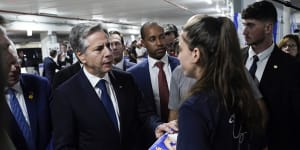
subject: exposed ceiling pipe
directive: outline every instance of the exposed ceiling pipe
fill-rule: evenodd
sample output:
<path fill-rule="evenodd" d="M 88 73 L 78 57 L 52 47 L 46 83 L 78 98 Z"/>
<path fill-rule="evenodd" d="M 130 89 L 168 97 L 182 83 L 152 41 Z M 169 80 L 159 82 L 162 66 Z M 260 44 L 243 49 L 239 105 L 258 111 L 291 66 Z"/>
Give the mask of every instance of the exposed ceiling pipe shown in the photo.
<path fill-rule="evenodd" d="M 290 7 L 299 11 L 300 11 L 300 8 L 294 5 L 290 2 L 289 1 L 277 0 L 272 0 L 274 1 L 281 4 L 285 5 L 286 7 Z"/>
<path fill-rule="evenodd" d="M 30 13 L 14 11 L 2 10 L 0 10 L 0 12 L 5 13 L 14 14 L 23 15 L 27 15 L 38 16 L 54 18 L 70 20 L 85 21 L 89 21 L 98 22 L 100 21 L 106 23 L 110 23 L 122 25 L 136 26 L 139 27 L 139 25 L 135 24 L 126 23 L 110 21 L 97 19 L 87 19 L 75 17 L 70 17 L 60 16 L 52 14 L 40 13 Z"/>
<path fill-rule="evenodd" d="M 184 6 L 176 3 L 169 0 L 163 0 L 166 2 L 172 5 L 185 11 L 191 12 L 193 14 L 198 14 L 198 12 L 191 10 Z"/>

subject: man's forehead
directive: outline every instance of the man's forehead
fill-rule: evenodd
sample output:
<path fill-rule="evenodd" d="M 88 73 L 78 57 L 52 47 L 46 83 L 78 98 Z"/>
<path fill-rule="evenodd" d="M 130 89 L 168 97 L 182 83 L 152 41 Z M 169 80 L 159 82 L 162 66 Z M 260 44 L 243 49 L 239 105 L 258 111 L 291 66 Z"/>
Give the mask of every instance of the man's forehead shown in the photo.
<path fill-rule="evenodd" d="M 109 36 L 109 40 L 112 41 L 117 41 L 115 40 L 120 41 L 121 41 L 121 37 L 120 36 L 116 34 L 113 34 Z"/>

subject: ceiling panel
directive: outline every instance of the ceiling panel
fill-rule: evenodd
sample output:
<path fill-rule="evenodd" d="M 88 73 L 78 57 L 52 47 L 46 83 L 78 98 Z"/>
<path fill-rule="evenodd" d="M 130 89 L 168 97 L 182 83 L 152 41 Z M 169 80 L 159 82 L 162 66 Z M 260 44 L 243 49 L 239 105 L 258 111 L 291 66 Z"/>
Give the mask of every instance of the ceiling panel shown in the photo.
<path fill-rule="evenodd" d="M 208 3 L 209 0 L 0 0 L 0 13 L 2 9 L 1 15 L 8 16 L 8 19 L 15 20 L 24 18 L 24 15 L 20 14 L 8 14 L 2 12 L 5 11 L 10 11 L 22 13 L 49 15 L 51 15 L 51 18 L 40 18 L 34 19 L 35 22 L 41 21 L 51 23 L 67 23 L 62 19 L 58 19 L 54 16 L 70 18 L 74 20 L 78 19 L 97 19 L 109 22 L 133 25 L 134 26 L 139 26 L 144 22 L 150 20 L 154 20 L 163 24 L 166 23 L 172 23 L 180 26 L 191 16 L 196 13 L 203 13 L 211 15 L 215 15 L 219 13 L 216 10 L 217 5 L 221 8 L 226 8 L 226 1 L 235 1 L 233 0 L 212 0 L 211 4 Z M 300 8 L 300 0 L 291 0 L 291 3 Z M 273 2 L 277 7 L 282 8 L 283 5 Z M 292 8 L 292 12 L 296 12 L 296 10 Z"/>

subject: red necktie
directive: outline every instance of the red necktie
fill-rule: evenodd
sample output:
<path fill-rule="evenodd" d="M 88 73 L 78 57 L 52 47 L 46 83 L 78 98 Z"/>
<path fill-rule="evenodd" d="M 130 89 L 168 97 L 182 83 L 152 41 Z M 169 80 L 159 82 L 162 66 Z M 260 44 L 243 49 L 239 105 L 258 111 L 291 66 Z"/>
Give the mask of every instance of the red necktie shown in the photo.
<path fill-rule="evenodd" d="M 169 112 L 168 108 L 169 94 L 168 84 L 167 82 L 165 73 L 163 69 L 164 63 L 162 62 L 157 62 L 156 65 L 159 69 L 158 77 L 159 87 L 160 104 L 161 112 L 161 117 L 162 121 L 167 122 L 168 122 L 168 118 Z"/>

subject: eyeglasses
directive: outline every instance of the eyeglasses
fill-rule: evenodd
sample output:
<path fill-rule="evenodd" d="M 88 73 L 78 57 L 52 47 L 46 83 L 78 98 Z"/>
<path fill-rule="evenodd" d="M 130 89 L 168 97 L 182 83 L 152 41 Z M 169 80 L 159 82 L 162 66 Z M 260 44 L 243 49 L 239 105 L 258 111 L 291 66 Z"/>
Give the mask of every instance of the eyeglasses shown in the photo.
<path fill-rule="evenodd" d="M 286 44 L 282 46 L 284 47 L 282 48 L 289 48 L 287 47 L 292 48 L 296 48 L 298 46 L 295 44 Z"/>

